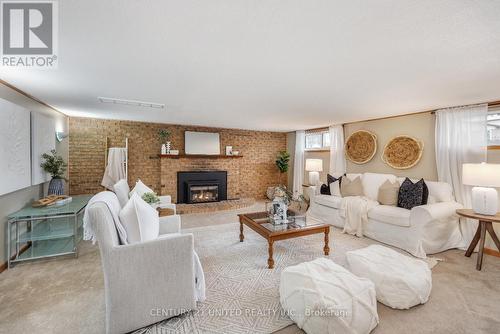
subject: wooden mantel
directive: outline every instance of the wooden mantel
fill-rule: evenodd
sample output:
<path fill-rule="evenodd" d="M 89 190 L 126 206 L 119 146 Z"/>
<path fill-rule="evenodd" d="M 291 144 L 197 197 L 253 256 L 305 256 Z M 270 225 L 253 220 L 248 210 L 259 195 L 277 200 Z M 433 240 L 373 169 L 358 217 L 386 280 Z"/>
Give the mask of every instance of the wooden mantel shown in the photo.
<path fill-rule="evenodd" d="M 160 154 L 159 157 L 162 158 L 167 158 L 174 159 L 185 158 L 204 159 L 208 158 L 215 159 L 226 159 L 237 158 L 241 158 L 244 156 L 240 155 L 211 155 L 191 154 L 184 154 L 174 155 L 164 154 L 166 155 Z"/>

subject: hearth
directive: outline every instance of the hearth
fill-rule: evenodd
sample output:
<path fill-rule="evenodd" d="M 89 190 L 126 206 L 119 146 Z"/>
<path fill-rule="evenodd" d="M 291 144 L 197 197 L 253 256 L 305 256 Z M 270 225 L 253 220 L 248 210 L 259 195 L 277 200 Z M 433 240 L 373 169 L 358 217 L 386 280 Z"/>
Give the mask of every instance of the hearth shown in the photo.
<path fill-rule="evenodd" d="M 196 171 L 194 172 L 178 172 L 177 175 L 178 182 L 177 189 L 178 197 L 178 203 L 186 203 L 191 204 L 222 201 L 227 199 L 227 171 Z"/>

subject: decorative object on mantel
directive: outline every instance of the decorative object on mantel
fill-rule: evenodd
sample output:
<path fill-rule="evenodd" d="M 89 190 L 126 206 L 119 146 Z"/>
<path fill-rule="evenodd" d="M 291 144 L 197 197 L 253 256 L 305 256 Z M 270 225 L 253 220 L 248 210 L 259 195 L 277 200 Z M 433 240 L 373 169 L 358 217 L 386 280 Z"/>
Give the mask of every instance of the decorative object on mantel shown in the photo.
<path fill-rule="evenodd" d="M 239 155 L 239 151 L 234 151 L 233 149 L 232 155 L 236 155 L 235 156 Z"/>
<path fill-rule="evenodd" d="M 382 157 L 382 161 L 394 169 L 409 169 L 416 165 L 420 160 L 422 156 L 424 143 L 412 137 L 404 135 L 400 135 L 392 139 L 385 145 Z"/>
<path fill-rule="evenodd" d="M 167 140 L 169 139 L 171 133 L 169 130 L 165 129 L 159 129 L 158 132 L 158 137 L 161 144 L 161 154 L 169 154 L 170 152 L 171 146 L 171 142 Z"/>
<path fill-rule="evenodd" d="M 44 160 L 40 165 L 44 171 L 50 174 L 52 178 L 49 184 L 48 195 L 64 195 L 64 179 L 63 175 L 67 168 L 67 164 L 61 156 L 57 155 L 56 150 L 51 150 L 51 155 L 45 153 L 41 155 Z"/>
<path fill-rule="evenodd" d="M 173 155 L 179 155 L 179 150 L 170 150 L 170 153 L 168 154 Z"/>
<path fill-rule="evenodd" d="M 364 130 L 360 130 L 351 134 L 347 139 L 345 145 L 345 152 L 347 159 L 354 163 L 359 164 L 364 164 L 368 162 L 372 159 L 375 154 L 377 150 L 377 136 L 369 131 Z"/>
<path fill-rule="evenodd" d="M 225 149 L 225 154 L 228 155 L 233 155 L 233 147 L 231 146 L 226 146 Z"/>

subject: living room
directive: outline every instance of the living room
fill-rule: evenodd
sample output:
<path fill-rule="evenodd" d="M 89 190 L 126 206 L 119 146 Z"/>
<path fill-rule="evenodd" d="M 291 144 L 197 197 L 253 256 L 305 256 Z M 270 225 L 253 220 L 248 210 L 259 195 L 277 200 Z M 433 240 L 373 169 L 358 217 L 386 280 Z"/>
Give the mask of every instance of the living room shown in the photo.
<path fill-rule="evenodd" d="M 230 2 L 204 3 L 196 1 L 45 1 L 2 1 L 2 61 L 0 69 L 0 138 L 0 333 L 358 333 L 497 333 L 500 326 L 500 220 L 498 192 L 500 188 L 500 4 L 494 2 L 434 1 L 332 2 Z"/>

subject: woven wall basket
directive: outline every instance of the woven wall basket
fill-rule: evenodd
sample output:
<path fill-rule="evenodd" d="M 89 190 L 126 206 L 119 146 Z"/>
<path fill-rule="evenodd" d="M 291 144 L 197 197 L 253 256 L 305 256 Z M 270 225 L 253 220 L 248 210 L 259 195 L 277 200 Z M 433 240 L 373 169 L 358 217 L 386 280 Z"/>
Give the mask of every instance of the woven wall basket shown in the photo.
<path fill-rule="evenodd" d="M 368 162 L 372 159 L 375 154 L 377 150 L 377 136 L 369 131 L 364 130 L 360 130 L 351 134 L 347 139 L 345 145 L 345 152 L 347 159 L 354 163 L 359 164 L 364 164 Z"/>
<path fill-rule="evenodd" d="M 395 169 L 408 169 L 416 165 L 420 160 L 422 156 L 424 145 L 422 142 L 412 137 L 401 135 L 392 139 L 386 144 L 382 155 L 382 159 L 386 164 Z"/>

